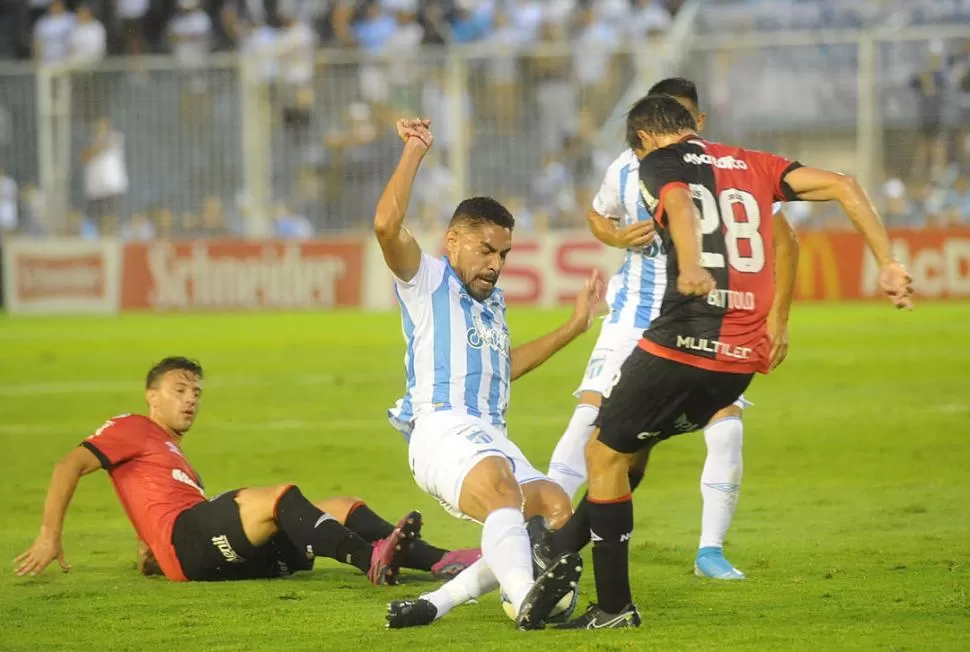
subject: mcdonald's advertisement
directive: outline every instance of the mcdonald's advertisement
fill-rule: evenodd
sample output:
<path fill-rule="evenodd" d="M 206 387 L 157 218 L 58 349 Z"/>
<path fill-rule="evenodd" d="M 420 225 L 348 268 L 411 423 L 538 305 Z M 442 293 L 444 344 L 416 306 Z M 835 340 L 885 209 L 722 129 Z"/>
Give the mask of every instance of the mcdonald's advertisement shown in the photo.
<path fill-rule="evenodd" d="M 878 281 L 878 268 L 861 235 L 851 232 L 806 232 L 799 234 L 800 256 L 795 297 L 801 300 L 831 301 L 874 298 L 881 296 Z M 896 258 L 908 267 L 913 277 L 913 285 L 917 298 L 933 299 L 970 298 L 970 227 L 951 227 L 938 230 L 890 230 L 890 236 Z"/>

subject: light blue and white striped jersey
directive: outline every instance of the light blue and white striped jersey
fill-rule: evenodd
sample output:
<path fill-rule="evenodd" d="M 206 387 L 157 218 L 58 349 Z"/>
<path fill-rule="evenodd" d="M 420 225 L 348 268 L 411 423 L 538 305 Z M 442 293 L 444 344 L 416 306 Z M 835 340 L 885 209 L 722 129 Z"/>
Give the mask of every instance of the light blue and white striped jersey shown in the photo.
<path fill-rule="evenodd" d="M 606 299 L 610 311 L 604 320 L 604 325 L 613 325 L 635 329 L 647 329 L 658 314 L 667 283 L 666 265 L 667 258 L 659 239 L 655 238 L 653 242 L 639 250 L 627 250 L 622 265 L 609 281 Z M 652 219 L 639 192 L 639 160 L 631 149 L 627 149 L 609 166 L 599 191 L 593 200 L 592 207 L 598 214 L 616 221 L 622 226 Z M 777 213 L 782 205 L 777 202 L 773 207 L 773 213 Z"/>
<path fill-rule="evenodd" d="M 420 266 L 414 278 L 407 283 L 397 279 L 395 290 L 402 314 L 403 330 L 406 343 L 405 366 L 407 377 L 406 393 L 387 414 L 392 424 L 409 439 L 416 418 L 437 411 L 451 411 L 482 418 L 504 430 L 510 389 L 510 342 L 504 295 L 497 287 L 486 301 L 480 302 L 470 296 L 446 258 L 438 259 L 422 253 Z"/>
<path fill-rule="evenodd" d="M 621 268 L 609 281 L 606 298 L 610 312 L 605 318 L 604 324 L 640 329 L 646 329 L 659 312 L 666 285 L 666 258 L 658 238 L 639 251 L 627 250 Z M 626 149 L 608 168 L 600 189 L 592 203 L 593 209 L 600 215 L 617 221 L 622 226 L 653 219 L 646 209 L 639 191 L 639 161 L 631 149 Z"/>

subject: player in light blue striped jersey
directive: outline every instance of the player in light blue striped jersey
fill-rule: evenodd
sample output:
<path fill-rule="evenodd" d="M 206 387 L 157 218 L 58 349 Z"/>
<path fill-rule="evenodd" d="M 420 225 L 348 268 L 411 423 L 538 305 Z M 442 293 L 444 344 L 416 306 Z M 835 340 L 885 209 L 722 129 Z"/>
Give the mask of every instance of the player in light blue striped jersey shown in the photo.
<path fill-rule="evenodd" d="M 495 286 L 512 246 L 513 217 L 499 202 L 482 196 L 461 201 L 450 222 L 445 241 L 447 256 L 439 258 L 423 253 L 403 222 L 415 176 L 433 138 L 427 120 L 401 120 L 397 132 L 405 143 L 403 155 L 377 206 L 374 231 L 392 275 L 403 321 L 407 381 L 405 395 L 389 412 L 391 422 L 408 438 L 410 467 L 416 483 L 454 515 L 482 522 L 482 558 L 446 585 L 416 600 L 395 601 L 388 606 L 388 627 L 428 625 L 456 605 L 500 587 L 517 615 L 519 628 L 539 628 L 558 602 L 575 589 L 583 563 L 575 552 L 563 553 L 534 580 L 530 543 L 523 516 L 541 515 L 555 524 L 563 524 L 571 514 L 570 500 L 559 486 L 533 467 L 507 435 L 505 418 L 511 382 L 538 366 L 591 326 L 594 306 L 602 293 L 602 281 L 594 273 L 578 296 L 571 320 L 538 340 L 511 348 L 503 292 Z"/>
<path fill-rule="evenodd" d="M 584 449 L 592 433 L 603 395 L 612 384 L 624 361 L 640 340 L 643 332 L 658 315 L 663 295 L 667 288 L 665 253 L 654 233 L 653 218 L 647 211 L 639 190 L 639 157 L 633 149 L 627 149 L 610 165 L 588 215 L 591 230 L 598 239 L 610 246 L 626 249 L 625 259 L 619 271 L 610 279 L 606 297 L 610 310 L 604 321 L 581 384 L 575 393 L 578 403 L 565 432 L 557 444 L 550 462 L 549 474 L 572 498 L 587 479 Z M 735 404 L 727 406 L 712 418 L 704 430 L 708 453 L 700 481 L 703 502 L 701 535 L 695 565 L 695 574 L 716 579 L 739 580 L 745 576 L 723 556 L 723 543 L 737 504 L 742 474 L 742 410 L 750 404 L 742 396 Z M 694 116 L 700 131 L 703 127 L 705 117 L 699 108 L 696 86 L 687 79 L 671 78 L 657 83 L 648 93 L 670 95 L 682 103 Z M 558 542 L 550 544 L 551 549 L 579 549 L 589 538 L 589 529 L 578 526 L 575 531 L 564 530 L 556 535 Z M 635 484 L 642 476 L 643 469 L 631 471 L 631 482 Z M 781 335 L 787 348 L 787 335 Z"/>

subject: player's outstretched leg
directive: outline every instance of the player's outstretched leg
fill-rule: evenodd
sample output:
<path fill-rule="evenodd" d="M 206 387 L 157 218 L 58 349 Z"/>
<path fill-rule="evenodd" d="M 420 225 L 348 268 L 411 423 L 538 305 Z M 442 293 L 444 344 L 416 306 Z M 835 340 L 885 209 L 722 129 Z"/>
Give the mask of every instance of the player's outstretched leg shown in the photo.
<path fill-rule="evenodd" d="M 235 496 L 244 533 L 255 547 L 263 546 L 280 530 L 299 548 L 310 551 L 315 556 L 328 557 L 354 566 L 364 572 L 373 584 L 382 584 L 396 576 L 396 570 L 416 533 L 414 521 L 406 518 L 404 527 L 395 529 L 390 535 L 372 545 L 345 527 L 333 516 L 321 510 L 303 496 L 295 485 L 282 485 L 275 487 L 241 489 Z"/>
<path fill-rule="evenodd" d="M 500 584 L 484 559 L 480 559 L 467 569 L 435 591 L 425 594 L 415 600 L 394 601 L 388 605 L 387 628 L 400 628 L 427 625 L 439 619 L 456 606 L 497 589 Z"/>
<path fill-rule="evenodd" d="M 452 579 L 480 558 L 482 553 L 479 548 L 448 550 L 435 547 L 420 538 L 421 516 L 419 512 L 413 512 L 417 521 L 417 533 L 410 546 L 401 556 L 401 567 L 431 572 L 436 578 L 446 580 Z M 371 510 L 363 500 L 353 497 L 335 497 L 316 502 L 316 506 L 323 511 L 333 515 L 345 525 L 348 529 L 357 533 L 366 541 L 373 543 L 391 536 L 396 527 Z M 404 525 L 403 520 L 395 526 L 401 529 Z"/>
<path fill-rule="evenodd" d="M 705 438 L 708 452 L 701 478 L 700 484 L 703 501 L 702 528 L 694 569 L 697 576 L 723 580 L 743 580 L 746 576 L 726 559 L 723 553 L 724 538 L 733 518 L 738 500 L 742 473 L 742 453 L 743 431 L 740 406 L 732 405 L 717 413 L 705 429 Z"/>
<path fill-rule="evenodd" d="M 565 431 L 560 438 L 551 457 L 547 475 L 564 489 L 571 502 L 580 488 L 586 482 L 587 476 L 585 457 L 585 448 L 595 428 L 594 423 L 599 412 L 601 397 L 597 392 L 585 391 L 580 394 L 579 401 Z"/>

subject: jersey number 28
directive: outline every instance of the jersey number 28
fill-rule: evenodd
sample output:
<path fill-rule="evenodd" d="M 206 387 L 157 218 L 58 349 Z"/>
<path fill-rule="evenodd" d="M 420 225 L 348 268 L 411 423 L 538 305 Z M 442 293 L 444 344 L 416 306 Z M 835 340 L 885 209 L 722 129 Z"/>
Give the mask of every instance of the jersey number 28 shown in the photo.
<path fill-rule="evenodd" d="M 759 231 L 761 220 L 760 208 L 754 196 L 746 191 L 730 188 L 723 190 L 717 199 L 708 188 L 699 184 L 689 184 L 689 189 L 695 205 L 695 213 L 701 226 L 702 234 L 706 236 L 716 232 L 723 222 L 725 229 L 725 239 L 728 261 L 736 271 L 748 273 L 758 273 L 764 268 L 765 262 L 764 242 Z M 702 251 L 701 256 L 701 266 L 708 268 L 725 268 L 724 254 Z M 735 205 L 742 207 L 746 219 L 743 223 L 735 219 Z M 743 239 L 749 242 L 749 255 L 741 255 L 739 244 Z"/>

